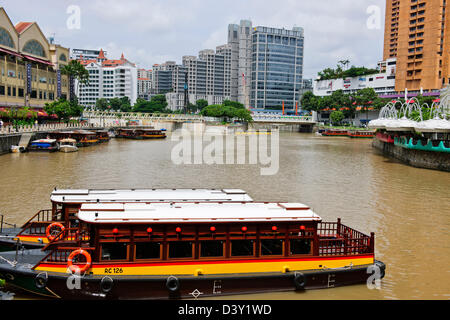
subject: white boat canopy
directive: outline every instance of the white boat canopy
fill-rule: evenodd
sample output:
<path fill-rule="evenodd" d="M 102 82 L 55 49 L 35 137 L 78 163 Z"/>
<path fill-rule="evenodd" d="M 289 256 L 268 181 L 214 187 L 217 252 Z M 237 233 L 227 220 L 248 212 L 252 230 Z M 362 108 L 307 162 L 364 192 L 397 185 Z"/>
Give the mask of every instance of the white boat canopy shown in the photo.
<path fill-rule="evenodd" d="M 85 222 L 98 224 L 149 223 L 155 224 L 162 223 L 197 223 L 242 222 L 290 222 L 297 221 L 301 222 L 312 221 L 322 221 L 321 217 L 316 214 L 306 205 L 299 203 L 259 203 L 255 202 L 245 203 L 239 203 L 226 202 L 222 203 L 125 203 L 107 204 L 103 203 L 89 204 L 82 204 L 78 214 L 78 219 Z"/>
<path fill-rule="evenodd" d="M 109 189 L 54 189 L 51 195 L 51 201 L 58 203 L 80 203 L 131 202 L 183 202 L 205 201 L 226 202 L 230 201 L 243 202 L 250 202 L 254 200 L 243 190 L 239 189 Z"/>

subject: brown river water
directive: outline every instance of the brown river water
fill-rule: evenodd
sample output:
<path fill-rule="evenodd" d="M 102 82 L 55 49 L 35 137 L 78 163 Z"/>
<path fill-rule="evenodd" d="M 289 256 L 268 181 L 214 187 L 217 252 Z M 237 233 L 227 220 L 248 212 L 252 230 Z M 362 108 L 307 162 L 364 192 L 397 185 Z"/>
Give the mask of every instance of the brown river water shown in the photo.
<path fill-rule="evenodd" d="M 301 293 L 276 293 L 225 297 L 228 299 L 450 299 L 450 173 L 414 168 L 384 157 L 371 147 L 371 140 L 358 140 L 341 137 L 323 137 L 312 134 L 290 133 L 281 133 L 279 170 L 276 175 L 265 176 L 260 174 L 260 165 L 241 164 L 237 165 L 176 164 L 171 161 L 171 149 L 178 143 L 170 139 L 150 141 L 118 140 L 113 139 L 108 143 L 81 149 L 76 153 L 43 153 L 9 154 L 0 157 L 0 214 L 4 214 L 8 222 L 22 224 L 39 210 L 50 208 L 49 196 L 53 187 L 64 188 L 237 188 L 246 190 L 255 200 L 301 202 L 309 205 L 326 221 L 335 221 L 339 216 L 343 223 L 365 233 L 376 232 L 376 258 L 387 265 L 386 276 L 382 281 L 381 289 L 370 289 L 365 285 L 361 285 L 321 290 L 312 290 Z M 18 294 L 18 299 L 32 299 L 29 295 Z"/>

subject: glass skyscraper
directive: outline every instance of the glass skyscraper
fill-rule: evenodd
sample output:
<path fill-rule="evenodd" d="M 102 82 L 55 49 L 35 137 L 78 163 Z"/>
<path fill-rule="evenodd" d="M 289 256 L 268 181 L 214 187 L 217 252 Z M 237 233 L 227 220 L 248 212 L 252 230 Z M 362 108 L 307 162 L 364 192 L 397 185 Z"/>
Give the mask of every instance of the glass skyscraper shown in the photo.
<path fill-rule="evenodd" d="M 303 79 L 303 68 L 304 34 L 303 28 L 295 27 L 291 30 L 259 26 L 254 28 L 250 20 L 241 20 L 239 24 L 230 24 L 228 28 L 228 43 L 231 48 L 231 98 L 242 103 L 247 107 L 261 111 L 282 110 L 283 102 L 286 112 L 294 109 L 302 93 Z"/>
<path fill-rule="evenodd" d="M 265 109 L 265 111 L 276 110 L 281 110 L 284 102 L 285 111 L 294 110 L 296 104 L 299 100 L 302 86 L 303 68 L 304 36 L 302 28 L 294 28 L 290 30 L 265 27 L 255 27 L 252 33 L 252 53 L 250 107 L 257 109 Z"/>

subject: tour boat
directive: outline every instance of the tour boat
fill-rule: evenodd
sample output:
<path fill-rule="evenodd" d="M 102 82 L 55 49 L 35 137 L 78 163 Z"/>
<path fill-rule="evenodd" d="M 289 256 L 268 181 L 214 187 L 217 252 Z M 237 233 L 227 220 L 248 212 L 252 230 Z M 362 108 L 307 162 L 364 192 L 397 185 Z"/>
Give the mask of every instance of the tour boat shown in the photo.
<path fill-rule="evenodd" d="M 39 139 L 41 140 L 36 140 L 31 142 L 27 149 L 28 151 L 43 152 L 54 152 L 58 151 L 58 147 L 56 139 Z"/>
<path fill-rule="evenodd" d="M 117 138 L 133 138 L 133 140 L 136 136 L 136 131 L 135 129 L 127 128 L 125 129 L 117 129 L 115 136 Z"/>
<path fill-rule="evenodd" d="M 232 202 L 250 202 L 254 200 L 244 191 L 240 189 L 113 189 L 109 190 L 105 189 L 92 189 L 74 190 L 56 189 L 52 191 L 50 198 L 52 209 L 41 210 L 34 215 L 23 225 L 19 231 L 15 230 L 10 230 L 0 235 L 0 251 L 11 250 L 18 246 L 26 248 L 43 248 L 54 236 L 54 232 L 58 233 L 62 228 L 48 228 L 52 223 L 56 223 L 65 228 L 69 228 L 74 227 L 78 224 L 76 214 L 83 203 L 137 203 L 183 201 L 205 202 L 209 201 Z"/>
<path fill-rule="evenodd" d="M 78 147 L 76 146 L 77 142 L 75 139 L 66 138 L 68 139 L 63 139 L 59 141 L 59 150 L 60 152 L 69 153 L 76 152 L 78 151 Z"/>
<path fill-rule="evenodd" d="M 99 141 L 99 140 L 96 133 L 94 132 L 89 131 L 85 130 L 78 130 L 73 133 L 73 138 L 77 140 L 77 147 L 86 147 L 94 145 L 100 142 Z"/>
<path fill-rule="evenodd" d="M 348 136 L 351 138 L 373 138 L 374 136 L 374 132 L 372 131 L 354 130 L 350 131 L 348 131 Z"/>
<path fill-rule="evenodd" d="M 374 258 L 375 233 L 367 235 L 344 225 L 339 219 L 335 222 L 325 222 L 307 206 L 301 203 L 213 202 L 176 203 L 96 203 L 82 204 L 77 214 L 78 227 L 64 229 L 47 247 L 48 254 L 29 255 L 27 260 L 9 263 L 13 254 L 0 258 L 0 278 L 5 279 L 7 284 L 44 296 L 68 299 L 174 299 L 199 297 L 329 288 L 355 284 L 370 283 L 384 277 L 385 265 Z"/>
<path fill-rule="evenodd" d="M 137 137 L 139 137 L 145 139 L 162 139 L 166 138 L 166 134 L 160 130 L 150 129 L 141 129 L 137 130 Z"/>
<path fill-rule="evenodd" d="M 107 142 L 111 139 L 111 138 L 108 131 L 106 130 L 98 130 L 97 132 L 96 130 L 97 139 L 98 139 L 100 143 Z"/>
<path fill-rule="evenodd" d="M 324 136 L 346 136 L 348 135 L 348 131 L 347 130 L 335 129 L 327 129 L 321 134 Z"/>

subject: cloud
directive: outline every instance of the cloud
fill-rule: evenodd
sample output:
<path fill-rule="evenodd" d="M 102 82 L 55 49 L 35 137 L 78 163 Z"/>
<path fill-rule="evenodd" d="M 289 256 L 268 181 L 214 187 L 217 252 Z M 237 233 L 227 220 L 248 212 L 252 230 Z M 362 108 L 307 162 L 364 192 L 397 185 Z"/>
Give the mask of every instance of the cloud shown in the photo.
<path fill-rule="evenodd" d="M 26 7 L 18 1 L 7 1 L 3 4 L 14 23 L 21 21 L 37 21 L 46 35 L 56 34 L 56 41 L 64 46 L 75 48 L 88 48 L 97 49 L 103 46 L 111 53 L 111 58 L 119 57 L 122 52 L 132 61 L 146 68 L 150 68 L 152 64 L 172 60 L 180 63 L 183 55 L 197 55 L 201 49 L 214 48 L 227 42 L 227 28 L 229 23 L 238 23 L 242 19 L 252 20 L 254 27 L 258 25 L 291 29 L 294 26 L 304 27 L 305 33 L 304 77 L 311 78 L 324 68 L 335 66 L 337 61 L 348 58 L 355 65 L 375 66 L 377 62 L 382 59 L 385 0 L 322 0 L 318 1 L 304 0 L 279 0 L 275 1 L 255 0 L 81 0 L 56 0 L 27 1 Z M 78 30 L 70 30 L 66 29 L 67 6 L 75 3 L 81 7 L 82 28 Z M 382 15 L 380 29 L 368 29 L 366 24 L 368 19 L 367 8 L 374 5 L 379 7 Z"/>

